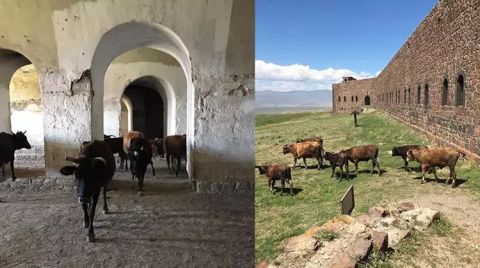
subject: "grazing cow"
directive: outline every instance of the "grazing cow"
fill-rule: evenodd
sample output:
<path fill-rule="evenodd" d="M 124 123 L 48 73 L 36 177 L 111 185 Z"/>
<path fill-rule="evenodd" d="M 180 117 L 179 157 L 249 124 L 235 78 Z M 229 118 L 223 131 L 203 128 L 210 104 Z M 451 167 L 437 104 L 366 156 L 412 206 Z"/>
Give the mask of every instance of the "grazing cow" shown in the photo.
<path fill-rule="evenodd" d="M 369 145 L 354 146 L 352 148 L 345 150 L 340 151 L 344 153 L 350 162 L 354 163 L 355 167 L 355 174 L 359 175 L 358 174 L 358 163 L 362 161 L 367 161 L 372 160 L 372 168 L 371 175 L 374 171 L 376 165 L 377 167 L 379 176 L 381 176 L 380 166 L 377 159 L 379 150 L 377 145 L 371 144 Z M 347 163 L 347 169 L 348 167 L 348 161 Z"/>
<path fill-rule="evenodd" d="M 101 190 L 103 189 L 103 194 L 104 200 L 103 211 L 106 215 L 108 213 L 107 198 L 106 194 L 107 190 L 106 188 L 108 184 L 112 179 L 116 168 L 114 156 L 108 144 L 104 141 L 96 140 L 92 142 L 87 142 L 83 144 L 79 156 L 76 158 L 66 156 L 66 160 L 73 162 L 75 166 L 63 166 L 60 171 L 65 176 L 74 174 L 76 181 L 79 198 L 79 203 L 81 204 L 84 214 L 84 228 L 88 228 L 87 242 L 93 242 L 95 239 L 93 224 L 96 207 Z"/>
<path fill-rule="evenodd" d="M 436 167 L 442 168 L 448 166 L 450 172 L 449 177 L 446 182 L 447 185 L 452 178 L 452 189 L 456 186 L 456 175 L 455 167 L 458 160 L 460 156 L 464 156 L 465 155 L 452 148 L 448 147 L 441 147 L 437 148 L 415 148 L 408 150 L 407 154 L 408 160 L 414 160 L 420 163 L 422 171 L 422 183 L 426 182 L 425 174 L 430 168 L 435 176 L 435 183 L 438 179 L 436 172 Z"/>
<path fill-rule="evenodd" d="M 138 180 L 138 194 L 141 195 L 143 194 L 143 183 L 147 166 L 152 162 L 152 150 L 150 142 L 144 138 L 132 138 L 130 144 L 129 153 L 131 166 L 132 180 L 134 180 L 135 175 Z"/>
<path fill-rule="evenodd" d="M 398 156 L 402 157 L 402 158 L 404 162 L 404 168 L 406 171 L 410 171 L 408 167 L 408 163 L 407 154 L 408 150 L 415 148 L 427 148 L 426 146 L 422 145 L 403 145 L 405 146 L 393 147 L 392 150 L 392 157 Z"/>
<path fill-rule="evenodd" d="M 329 161 L 332 169 L 332 173 L 331 176 L 333 179 L 335 172 L 336 166 L 340 167 L 341 172 L 340 174 L 340 178 L 342 178 L 344 173 L 343 168 L 344 164 L 346 168 L 347 177 L 349 173 L 348 164 L 348 159 L 345 153 L 339 152 L 341 153 L 337 153 L 325 152 L 325 160 Z"/>
<path fill-rule="evenodd" d="M 24 132 L 20 131 L 14 134 L 9 134 L 4 132 L 0 133 L 0 165 L 2 168 L 3 175 L 5 176 L 4 165 L 10 162 L 10 166 L 12 175 L 12 180 L 15 181 L 16 179 L 14 168 L 15 151 L 24 148 L 31 149 L 31 145 L 30 145 L 26 136 L 25 135 L 26 131 Z"/>
<path fill-rule="evenodd" d="M 174 135 L 172 136 L 167 136 L 165 139 L 165 150 L 168 169 L 169 173 L 171 173 L 170 166 L 170 162 L 172 162 L 172 166 L 175 170 L 176 177 L 178 176 L 178 172 L 180 168 L 182 158 L 186 158 L 186 135 Z M 176 162 L 176 168 L 175 166 L 174 159 Z"/>
<path fill-rule="evenodd" d="M 129 160 L 130 158 L 131 160 L 131 155 L 129 154 L 130 150 L 130 144 L 132 139 L 135 138 L 145 138 L 142 132 L 134 131 L 130 131 L 125 135 L 123 137 L 123 149 L 126 154 L 127 154 Z M 155 175 L 155 170 L 153 165 L 153 161 L 151 159 L 150 163 L 152 168 L 152 173 L 154 177 Z M 130 162 L 130 167 L 131 169 L 132 165 Z M 128 170 L 128 167 L 125 169 Z"/>
<path fill-rule="evenodd" d="M 274 185 L 276 180 L 281 180 L 281 195 L 283 195 L 284 187 L 286 181 L 290 186 L 290 195 L 294 196 L 293 195 L 293 184 L 291 176 L 291 168 L 286 165 L 263 165 L 259 166 L 255 166 L 256 169 L 257 167 L 261 175 L 265 174 L 268 179 L 268 187 L 272 194 L 274 194 Z"/>
<path fill-rule="evenodd" d="M 315 158 L 318 163 L 318 170 L 320 170 L 323 163 L 322 149 L 322 145 L 318 142 L 299 142 L 301 143 L 287 144 L 283 146 L 283 154 L 291 153 L 294 158 L 294 164 L 293 168 L 297 167 L 296 166 L 297 160 L 298 159 L 302 158 L 306 169 L 308 168 L 306 162 L 306 158 Z"/>
<path fill-rule="evenodd" d="M 113 154 L 118 154 L 120 158 L 120 168 L 128 170 L 127 165 L 128 156 L 127 155 L 124 151 L 123 146 L 123 138 L 121 137 L 117 137 L 104 135 L 104 140 L 109 146 Z"/>

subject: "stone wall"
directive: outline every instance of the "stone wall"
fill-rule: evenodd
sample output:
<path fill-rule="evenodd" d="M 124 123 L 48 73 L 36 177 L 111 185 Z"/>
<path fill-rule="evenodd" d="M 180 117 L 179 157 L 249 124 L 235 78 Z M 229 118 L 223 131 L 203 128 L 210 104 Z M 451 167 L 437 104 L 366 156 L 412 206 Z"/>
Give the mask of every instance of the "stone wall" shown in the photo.
<path fill-rule="evenodd" d="M 371 96 L 372 106 L 380 109 L 400 120 L 438 138 L 441 143 L 455 144 L 477 155 L 480 155 L 480 110 L 480 41 L 480 20 L 480 0 L 462 0 L 458 1 L 444 0 L 438 2 L 431 12 L 419 26 L 384 69 L 376 78 L 365 81 L 351 81 L 333 85 L 334 111 L 339 112 L 349 111 L 357 104 L 349 103 L 349 96 L 354 95 L 363 98 L 368 91 Z M 464 77 L 465 105 L 457 105 L 456 94 L 458 86 L 457 81 L 460 75 Z M 442 100 L 442 94 L 445 80 L 449 83 L 446 105 Z M 347 103 L 336 105 L 339 96 L 347 96 Z"/>

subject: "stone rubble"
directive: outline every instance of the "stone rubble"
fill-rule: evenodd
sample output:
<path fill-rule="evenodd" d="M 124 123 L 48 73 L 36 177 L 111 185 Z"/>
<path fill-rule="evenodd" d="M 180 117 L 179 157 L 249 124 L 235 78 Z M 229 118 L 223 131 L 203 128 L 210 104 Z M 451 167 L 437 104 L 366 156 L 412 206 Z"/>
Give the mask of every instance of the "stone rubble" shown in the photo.
<path fill-rule="evenodd" d="M 439 216 L 438 211 L 427 208 L 423 208 L 412 202 L 401 203 L 390 209 L 375 207 L 370 208 L 367 214 L 360 215 L 356 218 L 346 215 L 340 215 L 335 217 L 321 226 L 313 226 L 303 234 L 286 239 L 279 246 L 282 252 L 271 264 L 263 260 L 257 267 L 268 268 L 285 267 L 323 267 L 327 268 L 340 267 L 357 267 L 358 262 L 365 261 L 373 251 L 384 252 L 395 248 L 399 242 L 410 234 L 413 229 L 423 231 Z"/>

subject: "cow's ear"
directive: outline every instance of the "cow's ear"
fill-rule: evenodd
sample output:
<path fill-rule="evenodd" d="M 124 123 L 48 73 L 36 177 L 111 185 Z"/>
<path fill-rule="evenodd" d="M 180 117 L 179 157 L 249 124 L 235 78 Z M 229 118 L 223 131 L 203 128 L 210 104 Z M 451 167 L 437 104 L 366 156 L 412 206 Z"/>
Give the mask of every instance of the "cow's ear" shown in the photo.
<path fill-rule="evenodd" d="M 76 168 L 75 166 L 65 166 L 60 169 L 60 173 L 66 176 L 71 175 L 73 174 Z"/>

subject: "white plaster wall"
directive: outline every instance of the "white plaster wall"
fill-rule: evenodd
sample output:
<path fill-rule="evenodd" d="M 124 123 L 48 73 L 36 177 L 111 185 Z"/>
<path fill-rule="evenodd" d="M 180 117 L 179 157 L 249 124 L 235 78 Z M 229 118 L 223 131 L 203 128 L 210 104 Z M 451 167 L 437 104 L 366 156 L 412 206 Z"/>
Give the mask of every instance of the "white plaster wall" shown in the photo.
<path fill-rule="evenodd" d="M 47 171 L 49 176 L 58 176 L 58 167 L 64 164 L 64 155 L 77 152 L 80 142 L 103 135 L 103 81 L 97 86 L 86 71 L 92 69 L 92 77 L 99 66 L 92 66 L 92 62 L 108 65 L 122 50 L 145 46 L 162 50 L 176 56 L 187 78 L 187 135 L 191 164 L 189 168 L 190 176 L 199 181 L 253 181 L 254 141 L 253 89 L 254 55 L 253 0 L 218 0 L 202 1 L 180 0 L 150 0 L 138 1 L 122 0 L 110 1 L 104 0 L 94 1 L 68 0 L 48 1 L 26 0 L 22 1 L 0 0 L 0 36 L 0 47 L 13 49 L 27 56 L 39 70 L 42 92 L 42 108 L 44 113 Z M 122 33 L 121 38 L 106 46 L 98 58 L 93 58 L 100 41 L 107 32 L 121 24 L 134 21 L 163 26 L 172 38 L 151 36 L 155 31 L 132 27 Z M 114 54 L 108 55 L 109 50 Z"/>

